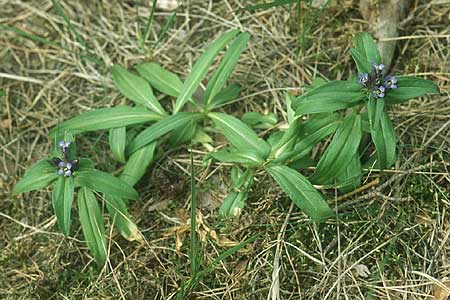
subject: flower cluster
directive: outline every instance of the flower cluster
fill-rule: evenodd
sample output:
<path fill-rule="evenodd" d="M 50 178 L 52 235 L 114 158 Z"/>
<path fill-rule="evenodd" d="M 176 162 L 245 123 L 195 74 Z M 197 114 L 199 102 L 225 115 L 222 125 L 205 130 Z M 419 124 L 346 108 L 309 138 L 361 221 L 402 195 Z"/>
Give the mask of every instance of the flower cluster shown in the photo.
<path fill-rule="evenodd" d="M 52 160 L 54 164 L 58 167 L 57 171 L 58 175 L 67 177 L 71 176 L 78 162 L 77 158 L 73 160 L 68 160 L 68 153 L 71 142 L 61 141 L 58 144 L 60 149 L 64 156 L 64 160 L 63 160 L 59 158 L 53 158 Z"/>
<path fill-rule="evenodd" d="M 383 76 L 384 64 L 380 64 L 372 63 L 372 72 L 368 73 L 367 72 L 358 74 L 358 83 L 365 87 L 369 91 L 371 91 L 371 95 L 375 98 L 384 98 L 388 89 L 397 89 L 397 77 L 388 75 L 387 76 Z"/>

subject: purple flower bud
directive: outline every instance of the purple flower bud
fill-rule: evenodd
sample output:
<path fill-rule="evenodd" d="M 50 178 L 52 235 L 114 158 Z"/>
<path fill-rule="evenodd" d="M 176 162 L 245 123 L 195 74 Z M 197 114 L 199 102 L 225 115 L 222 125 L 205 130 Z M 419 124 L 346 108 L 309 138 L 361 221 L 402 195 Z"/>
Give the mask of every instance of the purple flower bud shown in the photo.
<path fill-rule="evenodd" d="M 65 162 L 64 161 L 60 161 L 59 160 L 58 165 L 59 168 L 63 168 L 65 166 Z"/>
<path fill-rule="evenodd" d="M 385 86 L 381 85 L 382 86 L 374 86 L 373 93 L 372 91 L 372 96 L 376 98 L 383 98 L 385 95 L 385 90 L 386 90 Z"/>
<path fill-rule="evenodd" d="M 66 153 L 71 143 L 72 142 L 61 141 L 60 140 L 58 144 L 60 148 L 63 153 Z"/>
<path fill-rule="evenodd" d="M 60 176 L 64 173 L 63 169 L 58 169 L 57 174 L 58 172 L 59 177 Z"/>
<path fill-rule="evenodd" d="M 397 83 L 398 79 L 397 76 L 389 76 L 389 75 L 385 77 L 384 81 L 384 85 L 388 88 L 392 89 L 396 89 L 397 87 Z"/>
<path fill-rule="evenodd" d="M 373 70 L 374 68 L 377 74 L 378 73 L 384 70 L 384 66 L 385 68 L 384 64 L 380 64 L 372 63 Z"/>
<path fill-rule="evenodd" d="M 67 162 L 66 164 L 66 168 L 70 170 L 72 167 L 72 163 L 71 162 Z"/>
<path fill-rule="evenodd" d="M 67 170 L 66 172 L 65 170 L 64 176 L 67 177 L 71 176 L 72 174 L 71 170 Z"/>
<path fill-rule="evenodd" d="M 366 71 L 366 73 L 360 73 L 357 75 L 358 81 L 358 83 L 364 86 L 366 86 L 368 81 L 369 81 L 369 75 Z"/>

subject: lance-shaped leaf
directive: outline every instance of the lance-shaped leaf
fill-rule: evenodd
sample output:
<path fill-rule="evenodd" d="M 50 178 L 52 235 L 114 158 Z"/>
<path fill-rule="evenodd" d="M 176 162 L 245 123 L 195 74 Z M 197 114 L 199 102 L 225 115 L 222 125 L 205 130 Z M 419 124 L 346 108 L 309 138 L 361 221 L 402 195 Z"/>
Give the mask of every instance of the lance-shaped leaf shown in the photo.
<path fill-rule="evenodd" d="M 235 67 L 238 61 L 240 56 L 245 48 L 249 40 L 250 36 L 248 33 L 241 33 L 230 46 L 217 69 L 209 81 L 205 91 L 204 97 L 205 107 L 208 108 L 209 104 L 214 97 L 221 91 L 231 74 Z"/>
<path fill-rule="evenodd" d="M 286 166 L 274 166 L 267 168 L 267 171 L 281 187 L 283 191 L 287 193 L 290 198 L 303 212 L 316 221 L 323 221 L 334 214 L 322 196 L 303 175 L 292 169 Z"/>
<path fill-rule="evenodd" d="M 86 187 L 96 191 L 122 198 L 136 200 L 139 196 L 136 190 L 131 186 L 122 180 L 111 175 L 97 170 L 88 170 L 86 171 L 79 171 L 74 174 L 75 178 L 74 180 L 75 186 L 80 187 Z"/>
<path fill-rule="evenodd" d="M 241 120 L 246 124 L 253 128 L 258 129 L 267 129 L 273 127 L 278 121 L 275 115 L 272 113 L 265 115 L 258 112 L 247 112 L 242 115 Z"/>
<path fill-rule="evenodd" d="M 166 134 L 175 129 L 179 128 L 183 126 L 187 126 L 191 122 L 195 122 L 201 118 L 201 114 L 197 113 L 181 112 L 165 118 L 162 120 L 157 122 L 138 134 L 127 148 L 127 153 L 132 153 L 154 141 L 160 137 Z"/>
<path fill-rule="evenodd" d="M 77 202 L 80 222 L 83 233 L 88 246 L 94 257 L 95 262 L 100 266 L 105 264 L 107 253 L 107 242 L 105 234 L 105 229 L 101 212 L 95 196 L 91 190 L 83 187 L 79 190 Z"/>
<path fill-rule="evenodd" d="M 374 142 L 376 148 L 378 164 L 380 169 L 385 169 L 391 167 L 395 161 L 396 153 L 396 144 L 397 140 L 394 128 L 390 119 L 386 112 L 383 112 L 381 116 L 380 125 L 378 128 L 371 130 L 372 141 Z"/>
<path fill-rule="evenodd" d="M 398 104 L 406 101 L 410 99 L 415 98 L 431 93 L 439 93 L 439 88 L 434 82 L 420 78 L 416 77 L 408 76 L 398 76 L 397 84 L 398 88 L 394 89 L 390 89 L 386 94 L 385 98 L 386 104 Z"/>
<path fill-rule="evenodd" d="M 377 98 L 370 97 L 368 101 L 367 106 L 369 121 L 370 126 L 372 129 L 376 129 L 379 127 L 382 114 L 384 111 L 385 104 L 385 100 L 382 98 L 375 99 Z"/>
<path fill-rule="evenodd" d="M 131 186 L 134 186 L 142 177 L 145 173 L 148 167 L 153 160 L 156 146 L 156 142 L 153 142 L 131 154 L 120 176 L 120 178 Z"/>
<path fill-rule="evenodd" d="M 292 105 L 293 109 L 295 109 L 297 116 L 302 115 L 326 112 L 330 112 L 351 107 L 357 104 L 366 97 L 366 94 L 358 83 L 353 81 L 333 81 L 326 84 L 322 85 L 303 95 L 296 98 Z"/>
<path fill-rule="evenodd" d="M 52 202 L 58 225 L 61 230 L 65 236 L 68 236 L 70 232 L 71 214 L 71 210 L 74 197 L 74 182 L 73 177 L 66 177 L 60 176 L 54 185 L 54 189 L 52 195 Z"/>
<path fill-rule="evenodd" d="M 354 38 L 354 42 L 356 51 L 361 54 L 364 59 L 371 64 L 373 63 L 380 64 L 381 64 L 381 56 L 377 45 L 373 39 L 367 32 L 357 34 Z M 369 71 L 364 71 L 367 72 Z"/>
<path fill-rule="evenodd" d="M 342 122 L 341 118 L 337 114 L 323 115 L 319 114 L 317 118 L 313 118 L 309 121 L 305 122 L 301 128 L 297 141 L 293 150 L 292 155 L 289 159 L 291 161 L 296 161 L 306 156 L 312 149 L 318 143 L 327 137 L 335 132 Z"/>
<path fill-rule="evenodd" d="M 26 192 L 39 189 L 44 188 L 50 185 L 54 181 L 58 178 L 57 170 L 56 166 L 52 165 L 49 160 L 41 160 L 36 163 L 29 168 L 26 172 L 24 176 L 15 186 L 13 190 L 13 195 L 18 195 L 19 193 Z"/>
<path fill-rule="evenodd" d="M 231 163 L 240 164 L 250 167 L 259 167 L 263 165 L 264 161 L 259 155 L 258 153 L 249 149 L 246 151 L 234 149 L 226 148 L 210 154 L 213 158 L 221 162 L 227 163 Z"/>
<path fill-rule="evenodd" d="M 197 128 L 197 122 L 191 122 L 183 126 L 182 126 L 172 132 L 168 141 L 168 145 L 172 148 L 182 145 L 182 144 L 190 142 L 194 136 Z"/>
<path fill-rule="evenodd" d="M 83 113 L 58 125 L 50 131 L 50 135 L 55 135 L 61 132 L 69 131 L 74 134 L 91 131 L 114 128 L 143 123 L 161 120 L 163 117 L 155 112 L 149 111 L 142 107 L 117 106 L 112 108 L 105 108 Z"/>
<path fill-rule="evenodd" d="M 291 156 L 297 140 L 298 139 L 299 131 L 302 119 L 298 118 L 291 123 L 288 129 L 279 140 L 277 143 L 272 146 L 272 150 L 270 156 L 274 158 L 274 163 L 280 163 L 285 161 Z"/>
<path fill-rule="evenodd" d="M 147 107 L 151 110 L 163 116 L 167 114 L 166 113 L 159 102 L 154 95 L 151 87 L 146 80 L 128 71 L 120 65 L 115 65 L 112 69 L 112 76 L 113 80 L 121 93 L 128 98 L 138 104 L 143 105 Z"/>
<path fill-rule="evenodd" d="M 109 195 L 105 195 L 105 201 L 107 209 L 111 217 L 113 223 L 117 228 L 123 237 L 130 241 L 141 240 L 142 236 L 139 231 L 136 225 L 133 221 L 127 209 L 125 201 L 119 197 Z"/>
<path fill-rule="evenodd" d="M 311 181 L 315 183 L 325 184 L 332 183 L 337 177 L 348 165 L 357 151 L 361 138 L 362 133 L 361 128 L 361 116 L 353 113 L 344 118 L 344 122 L 340 125 L 325 152 L 319 161 L 315 172 L 311 178 Z"/>
<path fill-rule="evenodd" d="M 174 97 L 178 97 L 183 87 L 183 83 L 177 74 L 171 72 L 165 69 L 159 65 L 155 63 L 144 63 L 136 66 L 136 68 L 140 75 L 148 81 L 156 89 L 163 93 Z"/>
<path fill-rule="evenodd" d="M 369 73 L 372 71 L 372 67 L 371 63 L 367 61 L 366 57 L 363 57 L 365 56 L 354 49 L 350 49 L 350 53 L 352 57 L 356 64 L 358 72 L 361 73 Z"/>
<path fill-rule="evenodd" d="M 338 175 L 337 180 L 339 188 L 342 192 L 349 192 L 355 189 L 360 186 L 362 174 L 361 173 L 361 165 L 360 158 L 358 153 L 356 153 L 347 167 Z"/>
<path fill-rule="evenodd" d="M 238 98 L 240 94 L 241 88 L 238 84 L 232 84 L 223 89 L 214 97 L 209 106 L 210 110 L 214 108 L 225 104 L 229 102 Z"/>
<path fill-rule="evenodd" d="M 219 214 L 220 216 L 225 218 L 230 217 L 235 217 L 239 215 L 244 207 L 247 199 L 249 191 L 253 183 L 254 176 L 254 172 L 252 169 L 248 169 L 243 173 L 239 172 L 239 168 L 233 167 L 232 172 L 232 190 L 225 199 L 221 206 L 220 205 Z"/>
<path fill-rule="evenodd" d="M 126 135 L 126 127 L 117 127 L 119 128 L 114 128 L 110 129 L 109 134 L 109 144 L 112 152 L 115 158 L 120 162 L 125 163 L 126 161 L 125 155 Z"/>
<path fill-rule="evenodd" d="M 271 149 L 269 144 L 257 136 L 257 134 L 249 127 L 244 123 L 238 119 L 232 116 L 222 113 L 210 113 L 209 116 L 214 122 L 217 127 L 220 131 L 227 139 L 231 144 L 241 151 L 252 150 L 259 154 L 262 159 L 266 159 Z"/>
<path fill-rule="evenodd" d="M 198 87 L 207 74 L 208 70 L 219 51 L 223 49 L 239 32 L 238 30 L 231 30 L 218 38 L 214 43 L 209 46 L 194 65 L 192 70 L 184 83 L 183 87 L 176 101 L 173 113 L 176 114 L 184 105 L 191 97 L 194 92 Z"/>

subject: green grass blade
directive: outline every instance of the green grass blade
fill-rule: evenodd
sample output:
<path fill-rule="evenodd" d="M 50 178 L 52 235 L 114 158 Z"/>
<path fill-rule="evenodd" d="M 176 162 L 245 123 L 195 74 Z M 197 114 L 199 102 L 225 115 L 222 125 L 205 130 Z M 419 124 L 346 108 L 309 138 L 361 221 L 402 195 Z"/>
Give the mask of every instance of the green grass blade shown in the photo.
<path fill-rule="evenodd" d="M 197 260 L 198 256 L 197 247 L 198 249 L 196 228 L 197 228 L 196 222 L 197 208 L 196 182 L 195 175 L 195 170 L 193 158 L 193 154 L 191 151 L 190 155 L 191 165 L 191 173 L 190 177 L 191 181 L 191 211 L 190 234 L 190 250 L 189 254 L 190 262 L 190 274 L 191 278 L 195 278 L 197 274 L 198 268 Z"/>
<path fill-rule="evenodd" d="M 33 41 L 42 43 L 46 45 L 61 49 L 68 52 L 78 55 L 81 58 L 86 60 L 91 61 L 100 65 L 105 65 L 102 61 L 97 58 L 93 56 L 77 52 L 61 45 L 61 44 L 51 41 L 40 36 L 34 34 L 30 34 L 24 31 L 14 27 L 9 26 L 4 24 L 0 24 L 0 28 L 2 28 L 6 30 L 14 33 L 17 34 L 22 37 Z"/>
<path fill-rule="evenodd" d="M 154 15 L 154 14 L 156 7 L 157 0 L 153 0 L 151 9 L 149 17 L 147 21 L 147 22 L 143 37 L 143 43 L 144 45 L 146 41 L 150 32 L 150 29 L 153 21 Z"/>
<path fill-rule="evenodd" d="M 244 10 L 252 12 L 256 10 L 263 9 L 268 9 L 274 7 L 290 4 L 294 4 L 298 2 L 298 0 L 277 0 L 272 2 L 266 3 L 262 3 L 250 6 L 248 6 L 242 9 Z"/>
<path fill-rule="evenodd" d="M 53 6 L 58 15 L 60 15 L 66 23 L 70 31 L 74 34 L 75 38 L 79 44 L 83 46 L 83 48 L 87 49 L 87 45 L 86 43 L 75 27 L 74 27 L 69 18 L 65 13 L 63 9 L 59 3 L 55 0 L 52 0 Z"/>
<path fill-rule="evenodd" d="M 161 43 L 165 36 L 167 32 L 171 27 L 176 17 L 177 12 L 174 12 L 169 18 L 166 22 L 160 33 L 156 42 L 153 48 L 157 48 L 157 46 Z"/>

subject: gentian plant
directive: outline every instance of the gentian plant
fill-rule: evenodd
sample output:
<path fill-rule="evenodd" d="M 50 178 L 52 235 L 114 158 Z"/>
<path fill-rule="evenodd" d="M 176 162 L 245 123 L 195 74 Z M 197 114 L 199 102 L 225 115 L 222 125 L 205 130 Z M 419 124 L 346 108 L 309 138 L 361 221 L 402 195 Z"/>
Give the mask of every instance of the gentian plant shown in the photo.
<path fill-rule="evenodd" d="M 205 161 L 213 160 L 231 164 L 231 191 L 218 211 L 222 217 L 235 216 L 242 211 L 253 184 L 255 176 L 266 173 L 270 175 L 297 206 L 315 221 L 323 221 L 334 214 L 321 193 L 312 184 L 348 191 L 359 186 L 362 176 L 362 158 L 369 146 L 360 146 L 363 134 L 370 134 L 374 147 L 369 159 L 363 163 L 382 169 L 391 167 L 395 160 L 396 146 L 396 133 L 387 112 L 389 106 L 430 93 L 439 93 L 438 88 L 433 82 L 416 77 L 404 76 L 393 76 L 386 73 L 377 46 L 368 33 L 355 36 L 355 48 L 350 50 L 359 74 L 350 79 L 327 82 L 320 79 L 314 80 L 312 85 L 305 88 L 305 93 L 297 97 L 286 94 L 287 126 L 275 126 L 278 121 L 275 116 L 248 112 L 241 119 L 217 110 L 239 96 L 240 88 L 227 82 L 249 40 L 249 34 L 231 30 L 221 36 L 208 47 L 195 64 L 184 82 L 175 74 L 154 63 L 143 63 L 136 66 L 137 74 L 117 65 L 112 68 L 113 81 L 123 95 L 134 102 L 136 106 L 120 106 L 99 109 L 84 113 L 60 124 L 51 131 L 53 137 L 63 132 L 78 133 L 109 129 L 109 142 L 113 153 L 118 161 L 125 164 L 119 179 L 110 176 L 111 184 L 119 180 L 128 190 L 139 181 L 154 158 L 156 149 L 162 149 L 167 145 L 171 148 L 187 143 L 214 144 L 214 133 L 222 133 L 231 145 L 205 155 Z M 95 189 L 105 194 L 106 205 L 122 235 L 130 240 L 136 239 L 137 231 L 126 210 L 127 199 L 135 198 L 136 194 L 111 193 L 106 187 L 106 180 L 100 187 L 79 179 L 83 163 L 65 154 L 72 145 L 60 144 L 62 157 L 45 164 L 54 168 L 50 177 L 61 182 L 74 178 L 84 190 Z M 210 67 L 218 54 L 229 44 L 217 68 L 209 79 L 206 88 L 200 97 L 193 95 L 206 77 Z M 311 151 L 329 136 L 331 141 L 318 160 L 312 160 Z M 173 99 L 172 104 L 159 102 L 164 99 Z M 309 167 L 314 167 L 314 174 L 307 176 Z M 187 103 L 192 104 L 188 111 L 182 111 Z M 265 129 L 262 137 L 254 130 Z M 27 173 L 23 181 L 31 177 Z M 21 187 L 18 191 L 28 190 Z M 272 128 L 288 128 L 283 130 Z"/>
<path fill-rule="evenodd" d="M 103 265 L 106 259 L 108 247 L 102 215 L 98 202 L 96 192 L 106 195 L 114 195 L 126 199 L 138 199 L 138 194 L 129 184 L 107 173 L 102 172 L 95 169 L 92 161 L 86 158 L 76 158 L 75 153 L 75 145 L 73 136 L 67 132 L 64 139 L 58 142 L 50 158 L 40 160 L 28 169 L 23 178 L 16 184 L 12 195 L 40 189 L 52 186 L 52 204 L 60 230 L 66 236 L 70 235 L 72 204 L 76 194 L 79 218 L 82 230 L 88 246 L 98 264 Z M 112 202 L 108 202 L 107 207 L 113 217 L 120 214 L 124 217 L 128 217 L 128 213 Z M 130 220 L 127 224 L 127 230 L 138 232 L 137 227 Z M 125 224 L 115 223 L 119 226 Z"/>

